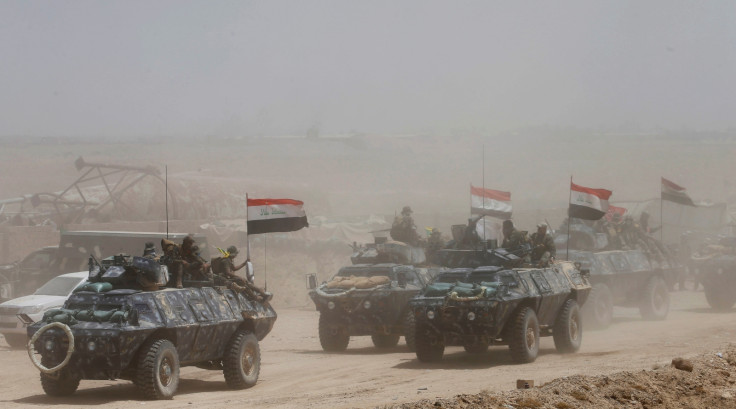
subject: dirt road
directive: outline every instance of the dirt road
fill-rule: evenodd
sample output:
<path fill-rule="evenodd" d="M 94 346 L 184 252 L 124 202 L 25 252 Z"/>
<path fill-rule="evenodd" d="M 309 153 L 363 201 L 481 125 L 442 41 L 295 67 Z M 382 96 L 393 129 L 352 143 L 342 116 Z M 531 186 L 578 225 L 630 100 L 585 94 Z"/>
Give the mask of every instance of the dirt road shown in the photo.
<path fill-rule="evenodd" d="M 540 355 L 535 364 L 512 365 L 506 347 L 492 347 L 487 355 L 468 355 L 459 347 L 447 348 L 444 361 L 434 364 L 420 364 L 403 344 L 386 352 L 379 352 L 373 348 L 369 337 L 353 338 L 347 351 L 341 354 L 322 353 L 317 336 L 318 313 L 312 310 L 281 310 L 273 332 L 262 342 L 262 369 L 258 384 L 248 391 L 227 390 L 221 372 L 184 367 L 178 393 L 172 401 L 141 401 L 132 383 L 124 381 L 82 381 L 78 392 L 70 398 L 53 400 L 43 394 L 36 371 L 23 350 L 10 350 L 4 342 L 0 343 L 0 407 L 54 406 L 61 408 L 105 404 L 110 408 L 148 407 L 216 407 L 300 408 L 367 407 L 484 391 L 499 391 L 514 388 L 516 379 L 534 379 L 537 385 L 559 377 L 577 374 L 593 375 L 625 370 L 649 369 L 655 364 L 668 364 L 674 356 L 690 356 L 707 351 L 718 350 L 736 339 L 736 310 L 728 313 L 714 313 L 709 310 L 702 292 L 672 292 L 673 305 L 668 320 L 661 322 L 642 321 L 636 309 L 616 308 L 614 325 L 604 331 L 586 331 L 580 353 L 565 356 L 556 354 L 551 337 L 543 339 Z"/>

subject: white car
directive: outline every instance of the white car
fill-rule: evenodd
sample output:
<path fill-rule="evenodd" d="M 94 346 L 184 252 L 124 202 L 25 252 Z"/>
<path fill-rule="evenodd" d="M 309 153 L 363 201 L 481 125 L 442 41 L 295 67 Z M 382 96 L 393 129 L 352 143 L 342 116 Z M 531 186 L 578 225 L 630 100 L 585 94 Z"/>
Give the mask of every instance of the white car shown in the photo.
<path fill-rule="evenodd" d="M 13 299 L 0 304 L 0 331 L 9 345 L 14 348 L 21 348 L 26 345 L 27 339 L 26 326 L 41 319 L 47 310 L 61 307 L 74 289 L 88 280 L 89 272 L 80 272 L 63 274 L 52 279 L 36 290 L 33 294 Z"/>

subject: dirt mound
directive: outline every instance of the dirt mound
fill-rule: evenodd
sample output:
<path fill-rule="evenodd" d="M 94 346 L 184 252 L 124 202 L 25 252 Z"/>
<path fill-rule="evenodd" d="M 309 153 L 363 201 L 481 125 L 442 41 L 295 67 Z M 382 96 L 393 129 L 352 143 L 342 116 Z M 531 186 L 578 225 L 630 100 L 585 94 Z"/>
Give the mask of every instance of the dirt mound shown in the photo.
<path fill-rule="evenodd" d="M 426 400 L 394 406 L 396 408 L 408 409 L 434 407 L 458 409 L 463 408 L 553 408 L 557 409 L 576 408 L 736 408 L 736 345 L 731 344 L 726 351 L 706 354 L 689 360 L 693 365 L 692 371 L 675 369 L 675 364 L 647 371 L 633 372 L 621 372 L 606 376 L 573 376 L 556 379 L 540 387 L 526 390 L 517 390 L 499 393 L 483 393 L 475 395 L 458 395 L 451 399 Z M 675 358 L 677 364 L 683 361 L 679 358 Z"/>

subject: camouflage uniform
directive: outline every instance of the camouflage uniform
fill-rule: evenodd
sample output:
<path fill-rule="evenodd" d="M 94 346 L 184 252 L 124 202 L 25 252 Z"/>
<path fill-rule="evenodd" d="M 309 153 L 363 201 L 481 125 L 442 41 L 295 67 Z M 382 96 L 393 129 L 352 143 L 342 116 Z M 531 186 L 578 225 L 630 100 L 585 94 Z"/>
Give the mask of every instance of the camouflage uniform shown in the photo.
<path fill-rule="evenodd" d="M 227 255 L 213 259 L 211 265 L 216 285 L 223 285 L 235 291 L 244 293 L 250 297 L 256 299 L 266 302 L 272 298 L 271 294 L 261 289 L 250 281 L 236 275 L 235 272 L 241 269 L 248 264 L 248 260 L 236 267 L 233 260 L 239 252 L 235 246 L 230 246 L 227 250 Z"/>
<path fill-rule="evenodd" d="M 556 256 L 556 247 L 553 239 L 551 235 L 544 233 L 536 232 L 531 235 L 531 243 L 532 247 L 531 258 L 532 263 L 540 267 L 545 267 L 549 265 L 550 260 Z"/>
<path fill-rule="evenodd" d="M 502 247 L 511 252 L 513 252 L 517 250 L 527 243 L 525 235 L 519 231 L 514 228 L 509 234 L 504 236 L 504 239 L 502 243 Z"/>
<path fill-rule="evenodd" d="M 419 237 L 416 231 L 416 227 L 412 217 L 411 216 L 412 211 L 409 206 L 405 206 L 402 210 L 401 217 L 397 216 L 394 221 L 390 232 L 391 238 L 394 240 L 404 242 L 415 246 L 419 241 Z"/>
<path fill-rule="evenodd" d="M 173 242 L 167 239 L 161 239 L 161 246 L 163 250 L 163 255 L 161 258 L 161 263 L 166 265 L 173 280 L 169 281 L 177 288 L 182 288 L 183 265 L 183 261 L 181 257 L 181 248 Z"/>
<path fill-rule="evenodd" d="M 444 241 L 441 233 L 437 228 L 433 228 L 431 233 L 427 242 L 427 247 L 425 252 L 427 260 L 431 263 L 435 262 L 435 259 L 438 251 L 444 247 Z"/>

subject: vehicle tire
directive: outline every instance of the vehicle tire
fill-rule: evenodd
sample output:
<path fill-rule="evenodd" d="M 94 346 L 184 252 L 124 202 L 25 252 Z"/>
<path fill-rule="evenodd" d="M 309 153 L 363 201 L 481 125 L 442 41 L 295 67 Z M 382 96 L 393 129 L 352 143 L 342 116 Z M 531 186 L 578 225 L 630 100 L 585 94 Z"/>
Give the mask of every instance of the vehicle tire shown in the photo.
<path fill-rule="evenodd" d="M 713 283 L 709 283 L 703 287 L 706 299 L 711 308 L 720 311 L 725 311 L 731 309 L 736 303 L 736 288 L 731 288 L 731 286 L 714 285 Z"/>
<path fill-rule="evenodd" d="M 418 324 L 415 329 L 415 337 L 416 355 L 420 362 L 433 362 L 441 360 L 443 356 L 445 347 L 442 335 L 429 325 Z"/>
<path fill-rule="evenodd" d="M 180 366 L 177 352 L 173 344 L 169 341 L 165 339 L 158 339 L 145 342 L 139 353 L 135 376 L 133 380 L 135 384 L 142 393 L 146 399 L 172 399 L 177 389 L 179 382 L 179 372 Z"/>
<path fill-rule="evenodd" d="M 512 359 L 517 363 L 531 363 L 536 359 L 539 349 L 539 326 L 537 317 L 534 311 L 528 307 L 521 307 L 509 323 L 511 326 L 509 333 L 509 348 Z"/>
<path fill-rule="evenodd" d="M 233 389 L 245 389 L 254 386 L 258 380 L 260 368 L 260 351 L 257 337 L 253 334 L 245 330 L 240 329 L 235 333 L 226 348 L 222 363 L 224 376 L 228 386 Z"/>
<path fill-rule="evenodd" d="M 668 315 L 670 304 L 669 292 L 665 283 L 660 277 L 654 276 L 649 279 L 643 291 L 639 306 L 640 312 L 643 318 L 649 320 L 664 320 Z"/>
<path fill-rule="evenodd" d="M 343 352 L 348 346 L 350 337 L 346 328 L 342 325 L 331 323 L 329 319 L 324 314 L 320 314 L 319 323 L 319 335 L 320 343 L 324 351 L 331 352 Z"/>
<path fill-rule="evenodd" d="M 405 342 L 408 348 L 411 352 L 416 352 L 416 340 L 415 336 L 416 324 L 415 317 L 413 311 L 410 310 L 405 313 L 403 325 Z"/>
<path fill-rule="evenodd" d="M 70 375 L 68 371 L 62 369 L 58 377 L 55 377 L 42 373 L 40 375 L 41 384 L 44 391 L 48 396 L 60 397 L 72 395 L 77 389 L 80 382 L 80 378 Z"/>
<path fill-rule="evenodd" d="M 563 305 L 556 319 L 553 330 L 553 336 L 555 347 L 559 353 L 573 353 L 578 351 L 581 345 L 582 339 L 582 321 L 579 307 L 576 301 L 572 299 L 568 299 Z"/>
<path fill-rule="evenodd" d="M 11 348 L 16 349 L 23 349 L 27 347 L 28 338 L 26 335 L 16 334 L 3 334 L 6 342 Z"/>
<path fill-rule="evenodd" d="M 607 328 L 611 323 L 613 314 L 613 299 L 612 294 L 609 288 L 606 284 L 594 284 L 586 301 L 582 308 L 583 320 L 587 328 L 603 329 Z"/>
<path fill-rule="evenodd" d="M 465 345 L 464 348 L 467 353 L 474 354 L 482 354 L 487 352 L 489 348 L 489 345 L 484 343 L 476 343 L 478 344 L 469 345 Z"/>

